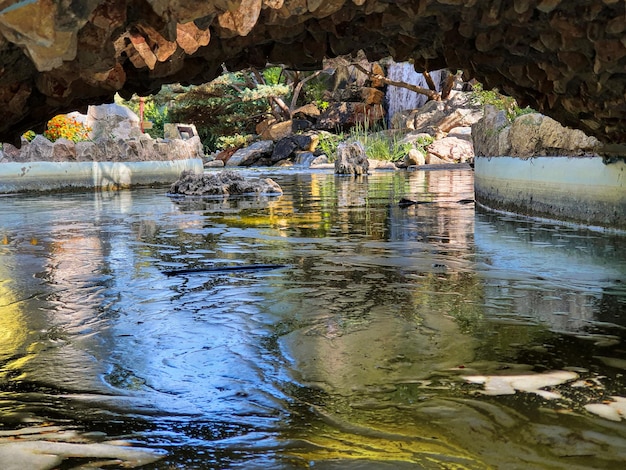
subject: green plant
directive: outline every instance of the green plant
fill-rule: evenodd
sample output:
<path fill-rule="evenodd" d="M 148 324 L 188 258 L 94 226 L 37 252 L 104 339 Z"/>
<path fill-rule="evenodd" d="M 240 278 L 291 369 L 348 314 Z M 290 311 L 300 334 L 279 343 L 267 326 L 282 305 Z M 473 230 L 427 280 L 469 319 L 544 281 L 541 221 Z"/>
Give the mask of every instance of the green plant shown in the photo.
<path fill-rule="evenodd" d="M 121 100 L 120 104 L 129 107 L 136 115 L 140 116 L 141 101 L 143 98 L 143 120 L 148 121 L 152 123 L 152 127 L 144 131 L 154 138 L 162 138 L 164 135 L 164 124 L 170 122 L 169 117 L 169 109 L 163 97 L 156 95 L 141 98 L 135 94 L 130 100 Z"/>
<path fill-rule="evenodd" d="M 323 81 L 319 80 L 312 80 L 304 85 L 304 97 L 307 102 L 311 102 L 318 103 L 318 108 L 320 103 L 325 102 L 326 95 L 327 89 L 327 85 Z"/>
<path fill-rule="evenodd" d="M 62 138 L 76 142 L 87 140 L 89 139 L 89 132 L 91 132 L 91 128 L 78 121 L 74 118 L 67 115 L 58 115 L 48 121 L 43 136 L 52 142 Z"/>
<path fill-rule="evenodd" d="M 28 131 L 27 131 L 21 136 L 24 138 L 29 142 L 30 142 L 35 138 L 37 134 L 34 131 L 30 130 Z"/>
<path fill-rule="evenodd" d="M 229 141 L 221 138 L 233 137 L 237 141 L 237 135 L 255 135 L 257 124 L 271 113 L 270 101 L 273 97 L 286 95 L 291 91 L 288 86 L 278 83 L 281 69 L 277 66 L 264 71 L 260 80 L 258 72 L 250 71 L 223 74 L 210 83 L 186 88 L 173 99 L 170 105 L 170 119 L 174 122 L 194 123 L 208 152 L 230 145 Z M 267 83 L 257 83 L 265 79 Z"/>
<path fill-rule="evenodd" d="M 345 137 L 343 133 L 335 134 L 328 132 L 324 132 L 319 134 L 318 148 L 328 157 L 329 161 L 335 160 L 336 153 L 337 147 L 339 143 L 345 140 Z"/>
<path fill-rule="evenodd" d="M 371 127 L 367 121 L 365 123 L 356 125 L 350 131 L 350 139 L 361 142 L 366 152 L 368 158 L 395 162 L 406 156 L 412 147 L 411 143 L 402 142 L 398 139 L 397 134 L 391 130 L 382 128 L 378 126 Z"/>
<path fill-rule="evenodd" d="M 328 108 L 330 104 L 328 101 L 322 100 L 317 100 L 315 103 L 319 110 L 323 112 L 324 111 Z"/>
<path fill-rule="evenodd" d="M 434 142 L 434 138 L 432 136 L 428 135 L 423 135 L 425 136 L 419 136 L 414 143 L 414 148 L 415 148 L 421 153 L 424 155 L 428 154 L 427 153 L 427 147 Z"/>
<path fill-rule="evenodd" d="M 535 112 L 531 107 L 520 108 L 518 104 L 514 98 L 501 94 L 497 89 L 489 90 L 485 90 L 482 84 L 477 83 L 473 85 L 473 90 L 470 96 L 470 100 L 473 104 L 482 105 L 480 106 L 490 105 L 494 106 L 499 110 L 505 111 L 507 119 L 512 122 L 517 117 L 521 115 Z"/>
<path fill-rule="evenodd" d="M 232 148 L 239 148 L 244 146 L 250 143 L 253 137 L 252 135 L 235 134 L 228 136 L 221 136 L 217 138 L 217 143 L 216 147 L 221 150 Z"/>
<path fill-rule="evenodd" d="M 283 74 L 283 67 L 274 66 L 273 67 L 269 67 L 263 70 L 262 74 L 267 85 L 276 85 L 285 83 L 286 78 Z"/>

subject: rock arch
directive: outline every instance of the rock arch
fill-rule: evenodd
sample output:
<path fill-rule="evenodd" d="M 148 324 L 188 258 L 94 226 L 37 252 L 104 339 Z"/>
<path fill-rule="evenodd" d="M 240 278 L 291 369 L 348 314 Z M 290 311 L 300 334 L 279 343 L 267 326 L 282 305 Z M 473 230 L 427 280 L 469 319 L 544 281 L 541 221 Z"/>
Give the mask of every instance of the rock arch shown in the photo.
<path fill-rule="evenodd" d="M 87 0 L 76 2 L 65 0 L 15 1 L 0 10 L 0 102 L 5 117 L 0 124 L 0 140 L 14 140 L 22 131 L 42 125 L 51 115 L 97 103 L 110 102 L 114 94 L 151 93 L 167 82 L 203 83 L 218 75 L 224 62 L 229 69 L 266 65 L 267 61 L 304 69 L 318 68 L 323 58 L 364 50 L 371 60 L 391 55 L 398 61 L 413 60 L 417 69 L 458 68 L 491 87 L 497 86 L 515 98 L 569 126 L 579 128 L 607 143 L 626 143 L 626 77 L 625 2 L 617 0 L 510 0 L 205 0 Z"/>

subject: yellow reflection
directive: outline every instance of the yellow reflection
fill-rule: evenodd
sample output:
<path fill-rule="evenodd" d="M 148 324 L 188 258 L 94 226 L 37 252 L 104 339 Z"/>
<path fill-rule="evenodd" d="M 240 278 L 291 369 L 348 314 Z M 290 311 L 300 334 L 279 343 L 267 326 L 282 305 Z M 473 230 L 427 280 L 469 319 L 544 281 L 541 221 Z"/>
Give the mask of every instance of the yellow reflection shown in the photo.
<path fill-rule="evenodd" d="M 332 426 L 325 426 L 317 431 L 311 438 L 306 440 L 307 446 L 306 450 L 291 452 L 293 456 L 310 463 L 343 460 L 357 460 L 373 462 L 389 462 L 417 464 L 426 468 L 453 469 L 484 469 L 489 467 L 464 449 L 447 443 L 444 438 L 429 431 L 424 438 L 415 433 L 425 430 L 416 426 L 408 430 L 374 428 L 369 426 L 361 428 L 351 423 L 347 426 L 355 428 L 353 433 L 348 429 L 338 429 Z"/>
<path fill-rule="evenodd" d="M 4 266 L 0 266 L 0 277 L 6 280 L 0 283 L 0 360 L 6 360 L 17 356 L 24 352 L 25 344 L 27 340 L 28 332 L 24 315 L 20 308 L 20 304 L 15 291 L 11 289 L 12 283 L 8 280 L 10 277 Z M 5 365 L 0 372 L 1 376 L 9 367 L 14 368 L 13 364 L 12 366 Z"/>

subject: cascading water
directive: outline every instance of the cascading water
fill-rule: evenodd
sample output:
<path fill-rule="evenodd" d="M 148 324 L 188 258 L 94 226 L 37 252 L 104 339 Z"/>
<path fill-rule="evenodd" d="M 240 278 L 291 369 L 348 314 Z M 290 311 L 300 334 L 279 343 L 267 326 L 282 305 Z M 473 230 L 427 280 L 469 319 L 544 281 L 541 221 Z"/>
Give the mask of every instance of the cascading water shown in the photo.
<path fill-rule="evenodd" d="M 389 121 L 391 121 L 395 113 L 409 109 L 415 109 L 421 107 L 427 101 L 427 97 L 405 88 L 389 86 L 386 93 L 386 97 Z M 391 62 L 388 68 L 387 74 L 388 78 L 395 81 L 408 83 L 426 88 L 429 88 L 423 74 L 415 72 L 413 65 L 407 62 L 397 63 Z M 438 92 L 441 79 L 441 71 L 435 71 L 430 73 L 436 86 Z"/>

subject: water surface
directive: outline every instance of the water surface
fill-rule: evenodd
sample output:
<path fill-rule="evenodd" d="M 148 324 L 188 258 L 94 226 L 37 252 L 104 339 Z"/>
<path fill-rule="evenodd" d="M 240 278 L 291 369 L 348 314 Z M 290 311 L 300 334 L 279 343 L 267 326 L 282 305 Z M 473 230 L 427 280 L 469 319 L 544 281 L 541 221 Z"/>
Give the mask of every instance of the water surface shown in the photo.
<path fill-rule="evenodd" d="M 34 428 L 32 440 L 74 442 L 86 447 L 83 455 L 63 455 L 63 469 L 103 460 L 89 452 L 90 443 L 119 443 L 154 452 L 155 459 L 143 468 L 470 468 L 615 468 L 626 459 L 625 348 L 626 257 L 621 236 L 479 212 L 474 206 L 472 171 L 447 171 L 379 173 L 360 179 L 284 171 L 270 175 L 286 190 L 283 197 L 180 201 L 167 198 L 164 188 L 114 192 L 3 197 L 0 209 L 0 457 L 17 452 L 15 432 Z M 164 270 L 255 264 L 287 265 L 275 270 L 164 276 Z M 397 204 L 402 196 L 421 202 L 404 209 Z"/>

